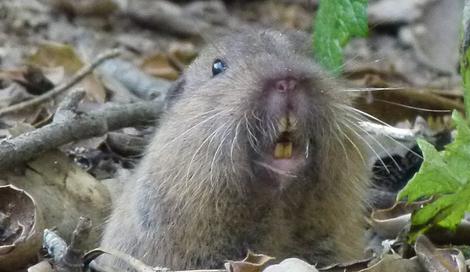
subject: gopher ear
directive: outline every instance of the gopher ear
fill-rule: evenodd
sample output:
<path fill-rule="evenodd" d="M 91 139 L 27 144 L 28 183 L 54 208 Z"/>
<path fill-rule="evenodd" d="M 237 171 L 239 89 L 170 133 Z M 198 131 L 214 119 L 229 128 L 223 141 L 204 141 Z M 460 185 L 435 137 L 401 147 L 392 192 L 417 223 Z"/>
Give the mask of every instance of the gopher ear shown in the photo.
<path fill-rule="evenodd" d="M 174 82 L 173 83 L 168 90 L 166 97 L 166 104 L 169 106 L 171 106 L 180 96 L 183 93 L 185 84 L 185 80 L 184 76 L 182 76 Z"/>

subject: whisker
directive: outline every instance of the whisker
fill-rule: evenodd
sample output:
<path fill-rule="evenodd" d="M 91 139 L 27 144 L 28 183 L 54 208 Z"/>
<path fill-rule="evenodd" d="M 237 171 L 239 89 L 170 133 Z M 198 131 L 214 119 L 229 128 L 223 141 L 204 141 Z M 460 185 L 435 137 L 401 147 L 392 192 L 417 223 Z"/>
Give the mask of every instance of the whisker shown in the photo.
<path fill-rule="evenodd" d="M 344 105 L 340 105 L 340 107 L 345 107 L 345 108 L 353 111 L 359 114 L 369 118 L 377 122 L 389 127 L 394 127 L 390 125 L 376 117 L 373 116 L 365 112 L 350 106 Z"/>
<path fill-rule="evenodd" d="M 387 155 L 393 162 L 397 168 L 398 169 L 401 171 L 402 169 L 398 163 L 395 159 L 383 145 L 384 144 L 382 144 L 366 130 L 356 123 L 349 120 L 344 120 L 347 122 L 355 127 L 356 127 L 365 133 L 377 144 L 382 148 Z"/>
<path fill-rule="evenodd" d="M 227 127 L 223 134 L 224 135 L 221 140 L 217 148 L 212 160 L 210 168 L 210 180 L 212 184 L 213 182 L 213 171 L 215 162 L 218 157 L 218 154 L 230 133 L 228 133 L 233 124 L 233 121 L 231 124 L 226 126 Z"/>
<path fill-rule="evenodd" d="M 347 123 L 343 122 L 343 125 L 347 127 L 352 133 L 356 134 L 357 137 L 364 142 L 375 155 L 380 162 L 381 162 L 385 169 L 386 169 L 387 173 L 391 173 L 390 172 L 388 168 L 383 160 L 378 154 L 376 150 L 369 144 L 367 140 L 362 137 L 354 128 L 350 127 Z"/>
<path fill-rule="evenodd" d="M 408 90 L 408 88 L 402 87 L 367 87 L 363 88 L 354 88 L 341 90 L 344 92 L 367 92 L 384 91 L 389 91 L 404 90 Z"/>
<path fill-rule="evenodd" d="M 193 129 L 201 125 L 206 123 L 219 115 L 225 113 L 229 113 L 230 111 L 231 110 L 227 110 L 225 111 L 221 111 L 217 113 L 212 115 L 198 123 L 192 126 L 182 133 L 176 137 L 172 140 L 168 142 L 160 148 L 163 149 L 165 148 L 187 134 L 188 133 Z"/>
<path fill-rule="evenodd" d="M 288 177 L 292 178 L 296 178 L 297 176 L 281 170 L 270 165 L 264 162 L 260 161 L 255 161 L 253 162 L 261 166 L 278 174 Z"/>
<path fill-rule="evenodd" d="M 395 143 L 406 150 L 419 158 L 423 159 L 423 157 L 419 154 L 414 151 L 399 141 L 392 137 L 386 133 L 384 133 L 380 135 L 382 135 L 388 139 Z M 358 121 L 359 124 L 363 122 L 368 122 L 360 117 L 362 116 L 351 114 L 351 117 L 355 117 L 353 118 Z M 387 126 L 387 127 L 395 129 L 395 127 L 391 126 Z"/>
<path fill-rule="evenodd" d="M 336 126 L 338 130 L 347 140 L 354 148 L 357 152 L 364 164 L 365 165 L 367 166 L 367 163 L 363 155 L 361 150 L 355 143 L 344 131 L 339 124 L 336 124 Z M 345 148 L 345 153 L 347 153 L 346 150 Z M 341 140 L 340 142 L 342 142 Z"/>
<path fill-rule="evenodd" d="M 381 99 L 374 98 L 375 101 L 377 101 L 393 105 L 411 109 L 419 111 L 429 112 L 442 113 L 450 113 L 453 111 L 451 110 L 436 110 L 425 108 L 417 107 L 404 104 L 396 102 L 389 101 Z"/>
<path fill-rule="evenodd" d="M 232 141 L 230 152 L 231 161 L 232 167 L 232 169 L 235 173 L 235 167 L 233 159 L 233 153 L 235 145 L 235 143 L 237 140 L 237 139 L 239 132 L 239 128 L 241 124 L 242 120 L 243 119 L 240 119 L 237 124 L 237 125 L 235 129 L 235 135 Z"/>
<path fill-rule="evenodd" d="M 189 175 L 192 169 L 192 164 L 195 158 L 205 144 L 212 140 L 219 131 L 220 130 L 225 127 L 223 125 L 213 131 L 201 144 L 196 150 L 193 155 L 187 168 L 187 171 L 185 180 L 189 180 Z"/>

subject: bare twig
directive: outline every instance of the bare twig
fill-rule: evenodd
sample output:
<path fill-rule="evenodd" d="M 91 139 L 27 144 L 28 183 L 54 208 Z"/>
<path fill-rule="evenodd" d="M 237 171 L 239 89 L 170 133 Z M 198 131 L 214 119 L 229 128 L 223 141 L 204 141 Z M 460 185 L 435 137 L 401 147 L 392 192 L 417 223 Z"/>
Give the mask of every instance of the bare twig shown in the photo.
<path fill-rule="evenodd" d="M 378 136 L 382 135 L 386 135 L 398 140 L 405 141 L 415 141 L 417 137 L 417 131 L 416 131 L 409 129 L 405 129 L 388 126 L 383 125 L 371 122 L 361 122 L 358 124 L 366 130 L 366 131 L 371 133 L 374 135 Z"/>
<path fill-rule="evenodd" d="M 77 107 L 80 102 L 84 97 L 86 93 L 85 94 L 85 90 L 79 89 L 72 92 L 63 99 L 58 106 L 57 110 L 58 112 L 68 110 L 74 111 Z"/>
<path fill-rule="evenodd" d="M 76 113 L 75 111 L 77 107 L 80 102 L 85 96 L 85 91 L 80 89 L 75 91 L 74 91 L 69 94 L 62 100 L 58 106 L 53 118 L 53 122 L 60 122 L 65 120 L 68 118 L 72 118 Z"/>
<path fill-rule="evenodd" d="M 2 109 L 0 109 L 0 117 L 10 113 L 14 113 L 29 107 L 35 106 L 48 100 L 54 97 L 64 91 L 68 89 L 80 81 L 90 73 L 98 66 L 106 60 L 115 57 L 119 55 L 119 50 L 111 50 L 99 55 L 96 60 L 89 64 L 82 67 L 75 75 L 65 82 L 57 86 L 50 91 L 34 98 Z"/>
<path fill-rule="evenodd" d="M 82 257 L 84 253 L 84 243 L 88 238 L 92 227 L 92 223 L 90 219 L 85 217 L 80 217 L 79 221 L 72 235 L 71 241 L 60 263 L 60 265 L 70 270 L 74 270 L 81 271 L 83 267 Z"/>
<path fill-rule="evenodd" d="M 171 270 L 167 268 L 156 267 L 152 267 L 133 257 L 120 251 L 100 248 L 97 248 L 85 254 L 83 258 L 86 265 L 90 264 L 93 269 L 104 272 L 111 271 L 117 271 L 115 268 L 111 269 L 107 267 L 104 267 L 94 262 L 94 259 L 104 254 L 108 254 L 127 263 L 132 268 L 139 272 L 228 272 L 224 269 L 212 269 L 190 270 Z"/>
<path fill-rule="evenodd" d="M 67 243 L 55 232 L 52 230 L 46 229 L 44 230 L 43 239 L 43 247 L 47 250 L 48 254 L 52 257 L 53 261 L 57 263 L 61 260 L 65 253 L 67 248 Z"/>
<path fill-rule="evenodd" d="M 53 259 L 55 266 L 57 272 L 77 272 L 82 271 L 83 265 L 82 257 L 84 253 L 83 242 L 87 240 L 92 226 L 91 220 L 84 217 L 80 217 L 79 221 L 72 235 L 71 242 L 68 247 L 66 243 L 58 234 L 53 231 L 46 229 L 44 231 L 44 235 L 43 244 Z"/>
<path fill-rule="evenodd" d="M 135 95 L 140 98 L 146 100 L 153 100 L 158 97 L 162 100 L 166 95 L 166 91 L 170 88 L 172 83 L 167 80 L 151 76 L 145 73 L 135 65 L 127 61 L 119 59 L 113 59 L 106 62 L 97 69 L 99 73 L 113 78 L 122 84 Z"/>
<path fill-rule="evenodd" d="M 102 135 L 109 131 L 121 128 L 153 124 L 152 122 L 156 120 L 163 107 L 163 101 L 147 101 L 129 104 L 107 106 L 102 109 L 89 113 L 78 113 L 73 115 L 69 115 L 59 121 L 55 121 L 50 124 L 12 139 L 7 139 L 0 142 L 0 169 L 5 169 L 34 158 L 44 152 L 70 142 L 74 141 Z"/>
<path fill-rule="evenodd" d="M 209 1 L 199 1 L 183 6 L 178 5 L 169 1 L 162 1 L 149 1 L 148 3 L 143 1 L 129 1 L 129 5 L 125 11 L 126 15 L 135 22 L 145 27 L 167 32 L 181 36 L 201 36 L 209 31 L 213 31 L 216 26 L 228 25 L 233 18 L 229 16 L 222 1 L 217 0 Z"/>

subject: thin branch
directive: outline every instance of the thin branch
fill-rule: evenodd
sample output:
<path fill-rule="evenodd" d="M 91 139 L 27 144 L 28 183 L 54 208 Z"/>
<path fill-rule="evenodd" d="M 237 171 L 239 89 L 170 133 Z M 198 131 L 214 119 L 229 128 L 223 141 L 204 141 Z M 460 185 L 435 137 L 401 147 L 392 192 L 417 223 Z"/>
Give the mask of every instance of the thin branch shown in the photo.
<path fill-rule="evenodd" d="M 106 132 L 126 127 L 132 127 L 152 124 L 158 117 L 163 108 L 163 101 L 146 101 L 122 105 L 108 105 L 101 109 L 88 113 L 78 113 L 65 115 L 59 121 L 55 121 L 50 124 L 30 132 L 28 132 L 11 139 L 6 139 L 0 142 L 0 169 L 6 169 L 32 159 L 47 151 L 68 143 L 74 141 L 104 135 Z"/>
<path fill-rule="evenodd" d="M 15 104 L 11 106 L 0 109 L 0 117 L 4 116 L 4 115 L 17 112 L 29 107 L 35 106 L 44 102 L 54 97 L 64 91 L 68 89 L 80 81 L 93 71 L 94 69 L 106 60 L 117 56 L 120 54 L 119 50 L 111 50 L 101 54 L 91 63 L 82 67 L 75 75 L 65 82 L 55 87 L 55 88 L 48 92 L 29 100 Z"/>
<path fill-rule="evenodd" d="M 102 266 L 93 260 L 101 255 L 107 254 L 112 256 L 123 261 L 131 267 L 138 272 L 227 272 L 227 269 L 210 269 L 188 270 L 171 270 L 167 268 L 156 267 L 152 267 L 146 264 L 132 256 L 117 250 L 105 249 L 101 248 L 97 248 L 92 250 L 85 254 L 83 258 L 85 267 L 89 266 L 98 271 L 103 272 L 112 271 L 121 272 L 121 270 L 115 270 L 117 269 Z"/>
<path fill-rule="evenodd" d="M 379 124 L 371 122 L 360 122 L 359 125 L 365 129 L 367 131 L 373 134 L 378 136 L 381 135 L 387 135 L 397 140 L 406 141 L 415 141 L 417 137 L 417 132 L 412 130 L 386 126 Z"/>
<path fill-rule="evenodd" d="M 83 243 L 89 236 L 92 225 L 91 220 L 85 217 L 80 217 L 77 225 L 74 231 L 73 231 L 70 245 L 68 246 L 64 239 L 55 232 L 46 228 L 44 231 L 43 246 L 47 249 L 48 253 L 52 258 L 55 266 L 55 271 L 60 272 L 77 272 L 82 271 L 83 266 L 82 257 L 84 252 Z"/>
<path fill-rule="evenodd" d="M 60 264 L 67 268 L 70 270 L 76 270 L 81 271 L 83 267 L 82 258 L 85 248 L 84 242 L 88 239 L 92 227 L 92 223 L 90 219 L 85 217 L 80 217 L 77 225 L 75 229 L 72 234 L 70 245 L 68 246 Z"/>

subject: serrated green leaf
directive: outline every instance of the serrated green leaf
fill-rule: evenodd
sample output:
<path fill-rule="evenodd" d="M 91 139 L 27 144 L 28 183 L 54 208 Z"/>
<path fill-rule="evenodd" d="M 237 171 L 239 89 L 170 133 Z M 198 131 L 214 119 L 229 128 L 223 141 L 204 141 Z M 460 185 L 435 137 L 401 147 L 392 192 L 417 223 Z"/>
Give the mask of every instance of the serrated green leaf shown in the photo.
<path fill-rule="evenodd" d="M 321 0 L 319 9 L 316 16 L 315 23 L 315 28 L 313 36 L 313 45 L 316 58 L 321 65 L 334 73 L 340 73 L 343 62 L 343 48 L 347 43 L 351 37 L 360 36 L 366 36 L 368 31 L 367 18 L 367 0 Z"/>
<path fill-rule="evenodd" d="M 468 115 L 470 112 L 470 2 L 466 0 L 463 12 L 462 29 L 461 35 L 460 64 L 460 74 L 462 78 L 462 83 L 463 83 L 465 110 Z"/>
<path fill-rule="evenodd" d="M 423 140 L 419 140 L 418 143 L 423 153 L 424 161 L 420 169 L 399 194 L 398 198 L 402 199 L 406 198 L 410 202 L 418 199 L 433 196 L 438 198 L 431 203 L 416 211 L 412 216 L 412 231 L 409 237 L 413 237 L 432 226 L 437 226 L 449 229 L 454 230 L 463 217 L 466 211 L 470 211 L 470 129 L 466 122 L 460 114 L 454 112 L 452 116 L 457 128 L 457 135 L 454 141 L 450 144 L 446 146 L 444 151 L 439 152 L 429 143 Z"/>
<path fill-rule="evenodd" d="M 418 140 L 418 145 L 422 151 L 424 160 L 420 169 L 408 183 L 402 191 L 400 191 L 398 198 L 401 199 L 407 198 L 408 203 L 409 202 L 415 201 L 421 198 L 427 198 L 434 195 L 451 193 L 456 191 L 459 187 L 460 183 L 454 175 L 454 174 L 447 166 L 442 154 L 441 154 L 435 149 L 433 145 L 423 140 Z"/>

